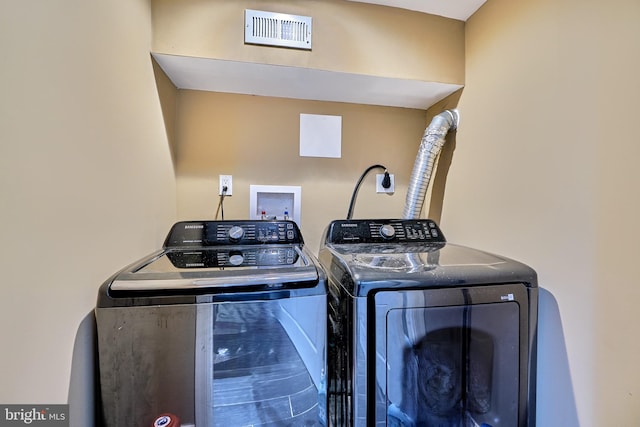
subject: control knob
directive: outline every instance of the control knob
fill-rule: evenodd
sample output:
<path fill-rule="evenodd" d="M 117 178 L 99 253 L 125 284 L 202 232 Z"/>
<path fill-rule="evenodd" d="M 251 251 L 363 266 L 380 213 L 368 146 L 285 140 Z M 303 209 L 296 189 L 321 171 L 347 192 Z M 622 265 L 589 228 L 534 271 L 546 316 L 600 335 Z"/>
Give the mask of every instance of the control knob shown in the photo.
<path fill-rule="evenodd" d="M 241 239 L 244 235 L 244 231 L 242 227 L 238 226 L 233 226 L 229 229 L 228 234 L 229 238 L 233 241 L 237 241 Z"/>
<path fill-rule="evenodd" d="M 244 260 L 244 258 L 243 254 L 239 251 L 231 251 L 229 254 L 229 263 L 234 266 L 238 266 L 242 264 Z"/>
<path fill-rule="evenodd" d="M 382 237 L 386 239 L 390 239 L 394 237 L 395 235 L 395 228 L 390 224 L 385 224 L 380 227 L 379 232 Z"/>

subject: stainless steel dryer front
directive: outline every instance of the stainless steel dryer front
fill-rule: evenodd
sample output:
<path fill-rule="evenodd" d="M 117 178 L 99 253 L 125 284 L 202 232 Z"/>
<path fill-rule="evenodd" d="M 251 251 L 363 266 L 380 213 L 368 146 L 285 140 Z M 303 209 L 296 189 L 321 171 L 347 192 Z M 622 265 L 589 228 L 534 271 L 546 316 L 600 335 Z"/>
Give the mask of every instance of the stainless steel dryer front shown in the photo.
<path fill-rule="evenodd" d="M 183 427 L 325 425 L 326 321 L 326 283 L 323 271 L 305 246 L 298 227 L 292 221 L 192 221 L 177 223 L 171 230 L 162 249 L 120 271 L 100 287 L 96 310 L 102 417 L 106 427 L 151 426 L 158 417 L 167 414 L 179 419 Z"/>
<path fill-rule="evenodd" d="M 535 271 L 521 263 L 489 253 L 447 243 L 435 222 L 421 219 L 337 220 L 329 225 L 318 257 L 328 276 L 328 334 L 329 338 L 328 407 L 329 424 L 333 426 L 454 427 L 532 427 L 535 422 L 535 353 L 537 314 L 537 280 Z"/>

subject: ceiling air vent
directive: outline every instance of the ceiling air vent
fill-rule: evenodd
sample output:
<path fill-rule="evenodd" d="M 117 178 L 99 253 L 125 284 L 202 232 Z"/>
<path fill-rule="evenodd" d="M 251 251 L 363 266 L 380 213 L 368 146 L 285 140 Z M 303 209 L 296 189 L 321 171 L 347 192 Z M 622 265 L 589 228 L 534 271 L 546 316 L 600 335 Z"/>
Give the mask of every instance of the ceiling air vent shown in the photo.
<path fill-rule="evenodd" d="M 311 50 L 312 18 L 310 17 L 253 10 L 246 9 L 245 12 L 245 43 Z"/>

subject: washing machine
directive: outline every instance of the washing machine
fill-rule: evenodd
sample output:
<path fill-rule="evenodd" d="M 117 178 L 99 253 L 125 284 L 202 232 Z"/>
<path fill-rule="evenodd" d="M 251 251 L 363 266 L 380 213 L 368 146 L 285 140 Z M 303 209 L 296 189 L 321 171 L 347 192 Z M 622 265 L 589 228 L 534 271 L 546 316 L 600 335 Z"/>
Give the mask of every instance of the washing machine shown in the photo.
<path fill-rule="evenodd" d="M 100 401 L 103 425 L 110 427 L 167 425 L 178 420 L 182 426 L 313 426 L 326 424 L 326 277 L 317 260 L 304 244 L 299 228 L 291 221 L 227 221 L 181 221 L 172 227 L 161 249 L 117 273 L 100 287 L 96 310 Z"/>
<path fill-rule="evenodd" d="M 329 369 L 328 374 L 328 419 L 331 426 L 394 426 L 454 427 L 467 426 L 498 427 L 531 426 L 535 425 L 535 378 L 537 303 L 537 279 L 535 271 L 522 263 L 486 252 L 448 243 L 436 222 L 424 219 L 333 220 L 328 227 L 319 254 L 319 260 L 326 270 L 329 293 L 328 302 Z"/>

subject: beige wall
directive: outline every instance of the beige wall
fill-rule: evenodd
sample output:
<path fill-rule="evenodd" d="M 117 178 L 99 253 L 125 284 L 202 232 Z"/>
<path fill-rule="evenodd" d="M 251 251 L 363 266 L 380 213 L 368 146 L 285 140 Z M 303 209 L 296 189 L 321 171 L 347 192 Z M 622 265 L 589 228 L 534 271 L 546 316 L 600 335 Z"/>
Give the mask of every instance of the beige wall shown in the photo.
<path fill-rule="evenodd" d="M 311 68 L 360 74 L 459 84 L 464 83 L 464 22 L 400 9 L 375 6 L 341 0 L 300 0 L 296 1 L 256 0 L 182 0 L 178 2 L 171 0 L 153 0 L 154 52 L 170 54 Z M 276 49 L 244 44 L 244 12 L 246 8 L 268 11 L 313 16 L 313 48 L 311 52 L 292 49 Z"/>
<path fill-rule="evenodd" d="M 375 171 L 368 176 L 359 195 L 354 216 L 401 217 L 409 175 L 427 119 L 426 111 L 324 102 L 299 101 L 179 90 L 176 103 L 175 146 L 179 218 L 210 218 L 216 213 L 218 174 L 233 174 L 234 195 L 225 201 L 225 218 L 247 218 L 249 213 L 249 185 L 302 185 L 302 226 L 307 243 L 316 251 L 319 245 L 322 230 L 330 220 L 346 216 L 353 188 L 361 173 L 371 164 L 382 163 L 396 175 L 397 190 L 394 196 L 375 194 Z M 405 10 L 345 1 L 325 0 L 285 1 L 189 0 L 180 2 L 153 0 L 153 52 L 312 68 L 361 74 L 459 84 L 464 82 L 464 22 Z M 244 45 L 244 12 L 246 8 L 313 16 L 313 51 Z M 343 120 L 342 139 L 342 157 L 338 159 L 299 158 L 299 117 L 301 113 L 339 115 Z M 174 105 L 174 92 L 168 91 L 162 98 L 163 107 Z"/>
<path fill-rule="evenodd" d="M 19 0 L 7 0 L 0 4 L 0 49 L 2 53 L 0 111 L 0 193 L 3 197 L 0 212 L 0 268 L 2 275 L 0 282 L 0 403 L 66 403 L 74 336 L 82 318 L 94 308 L 99 285 L 118 269 L 158 247 L 175 216 L 175 181 L 150 58 L 150 6 L 147 0 L 120 0 L 107 2 Z"/>
<path fill-rule="evenodd" d="M 233 174 L 233 196 L 225 198 L 224 207 L 225 219 L 245 219 L 249 217 L 249 185 L 298 185 L 302 187 L 301 227 L 307 243 L 314 252 L 318 251 L 322 230 L 331 220 L 346 218 L 351 194 L 358 179 L 369 165 L 382 164 L 395 174 L 397 192 L 393 195 L 375 193 L 375 174 L 381 171 L 372 171 L 363 182 L 355 207 L 354 217 L 401 217 L 409 177 L 426 121 L 426 112 L 421 110 L 237 95 L 195 91 L 179 91 L 178 102 L 176 173 L 178 188 L 178 216 L 183 219 L 205 219 L 214 217 L 218 201 L 218 174 Z M 299 118 L 301 113 L 335 115 L 342 116 L 342 157 L 338 159 L 299 157 Z"/>
<path fill-rule="evenodd" d="M 247 187 L 249 183 L 303 185 L 303 227 L 312 248 L 318 246 L 320 225 L 345 214 L 353 185 L 366 165 L 385 162 L 399 180 L 395 196 L 373 194 L 371 177 L 361 189 L 355 216 L 394 216 L 403 203 L 406 182 L 426 120 L 423 111 L 187 92 L 168 92 L 175 100 L 163 105 L 165 117 L 179 115 L 165 130 L 149 57 L 151 29 L 147 0 L 99 3 L 24 1 L 3 2 L 0 15 L 0 48 L 4 57 L 0 77 L 0 185 L 2 189 L 1 307 L 0 402 L 65 402 L 73 337 L 79 321 L 93 307 L 98 285 L 119 267 L 159 246 L 178 205 L 179 217 L 207 217 L 215 213 L 217 174 L 234 174 L 234 195 L 225 202 L 227 216 L 244 216 L 248 210 Z M 324 47 L 321 36 L 315 52 L 337 48 L 349 72 L 383 70 L 385 74 L 406 77 L 406 68 L 440 81 L 466 83 L 459 103 L 462 121 L 450 158 L 441 221 L 449 240 L 505 254 L 529 263 L 539 272 L 541 285 L 552 292 L 558 303 L 580 426 L 637 425 L 640 421 L 637 319 L 634 306 L 640 295 L 634 264 L 640 235 L 638 182 L 639 132 L 634 126 L 640 90 L 637 77 L 640 73 L 640 6 L 636 0 L 590 1 L 490 0 L 466 25 L 466 65 L 432 66 L 408 61 L 419 57 L 440 58 L 427 34 L 417 39 L 421 42 L 383 60 L 351 58 L 354 49 L 337 37 Z M 343 115 L 343 159 L 305 159 L 297 157 L 297 120 L 300 112 Z M 182 2 L 156 1 L 169 12 L 153 19 L 186 20 L 195 27 L 209 29 L 211 16 L 172 8 Z M 237 30 L 220 26 L 215 36 L 202 39 L 193 54 L 239 44 Z M 544 426 L 568 426 L 561 402 L 554 406 L 539 395 Z M 164 35 L 154 40 L 154 50 L 173 52 L 170 43 L 187 43 L 190 35 Z M 177 188 L 165 131 L 186 142 L 175 146 Z M 316 67 L 342 71 L 328 57 L 318 56 Z M 291 65 L 305 66 L 301 53 L 289 51 Z M 237 58 L 225 51 L 222 58 L 246 60 L 247 49 L 240 47 Z M 229 13 L 236 13 L 233 2 L 199 2 L 220 5 Z M 338 2 L 312 2 L 328 13 Z M 249 149 L 260 154 L 247 163 L 242 158 Z M 285 158 L 274 158 L 271 144 L 277 144 Z M 406 21 L 406 13 L 383 10 Z M 289 2 L 268 2 L 274 9 Z M 258 9 L 266 2 L 248 2 Z"/>
<path fill-rule="evenodd" d="M 442 225 L 450 240 L 481 247 L 523 260 L 537 269 L 541 285 L 555 295 L 563 328 L 572 384 L 580 426 L 628 426 L 640 424 L 640 383 L 637 304 L 640 296 L 635 260 L 638 253 L 640 202 L 636 185 L 640 180 L 640 169 L 635 166 L 640 153 L 640 131 L 635 124 L 638 111 L 640 63 L 640 4 L 635 0 L 616 0 L 611 2 L 534 0 L 519 1 L 489 0 L 466 24 L 466 81 L 459 107 L 463 118 L 445 192 Z M 538 393 L 540 426 L 571 426 L 572 396 L 553 396 L 553 388 L 562 387 L 545 373 L 556 372 L 553 365 L 561 362 L 563 349 L 543 347 L 543 389 Z"/>

